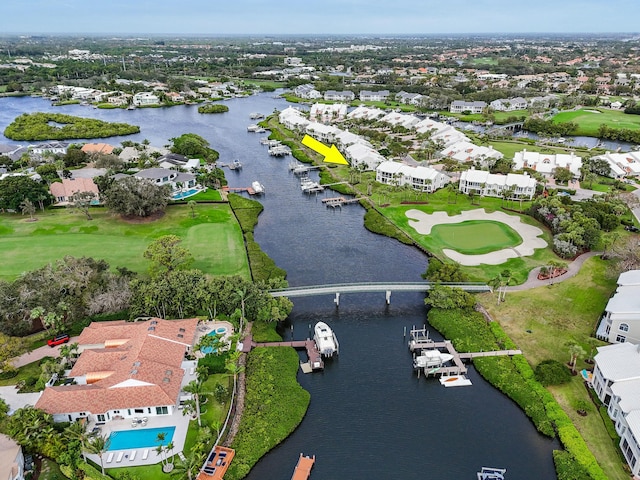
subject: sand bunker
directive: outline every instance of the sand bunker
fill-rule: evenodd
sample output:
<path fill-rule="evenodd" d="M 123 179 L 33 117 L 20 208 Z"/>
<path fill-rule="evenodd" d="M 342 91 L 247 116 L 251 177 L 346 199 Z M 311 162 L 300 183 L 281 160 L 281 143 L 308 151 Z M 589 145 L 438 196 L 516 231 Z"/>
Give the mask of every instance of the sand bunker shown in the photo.
<path fill-rule="evenodd" d="M 408 224 L 419 233 L 425 235 L 429 235 L 434 225 L 443 224 L 455 224 L 470 220 L 489 220 L 504 223 L 516 231 L 524 241 L 518 246 L 499 250 L 485 254 L 475 255 L 462 254 L 450 249 L 443 249 L 443 253 L 453 260 L 465 266 L 476 266 L 481 264 L 498 265 L 505 262 L 511 258 L 533 255 L 535 249 L 546 248 L 548 242 L 538 237 L 544 233 L 540 228 L 523 223 L 519 217 L 499 212 L 488 213 L 483 209 L 470 210 L 454 216 L 448 216 L 446 212 L 436 212 L 432 214 L 427 214 L 421 211 L 413 209 L 407 211 L 406 216 L 410 219 Z"/>

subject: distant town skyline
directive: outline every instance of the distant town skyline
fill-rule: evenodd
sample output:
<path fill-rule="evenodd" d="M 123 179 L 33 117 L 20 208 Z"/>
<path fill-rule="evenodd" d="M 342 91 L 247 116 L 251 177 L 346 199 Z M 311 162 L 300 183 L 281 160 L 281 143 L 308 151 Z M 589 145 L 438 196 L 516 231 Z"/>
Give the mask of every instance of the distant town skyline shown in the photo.
<path fill-rule="evenodd" d="M 636 0 L 538 0 L 534 2 L 516 2 L 504 0 L 449 0 L 445 2 L 430 0 L 396 0 L 392 2 L 380 0 L 311 0 L 306 2 L 287 0 L 272 2 L 261 0 L 239 0 L 228 2 L 205 0 L 185 0 L 181 2 L 170 2 L 166 0 L 109 0 L 100 2 L 81 0 L 5 0 L 0 7 L 0 34 L 168 34 L 214 35 L 287 34 L 421 34 L 504 33 L 631 33 L 639 31 L 637 19 L 640 15 L 640 3 Z"/>

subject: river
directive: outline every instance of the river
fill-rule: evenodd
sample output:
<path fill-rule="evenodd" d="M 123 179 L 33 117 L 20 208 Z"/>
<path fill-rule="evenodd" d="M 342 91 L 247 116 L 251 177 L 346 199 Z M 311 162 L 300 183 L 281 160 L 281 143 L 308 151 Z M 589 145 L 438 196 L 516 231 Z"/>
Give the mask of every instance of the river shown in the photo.
<path fill-rule="evenodd" d="M 287 338 L 303 339 L 309 335 L 309 326 L 322 319 L 333 328 L 340 342 L 340 357 L 328 362 L 324 372 L 298 376 L 299 383 L 312 394 L 309 409 L 301 425 L 287 440 L 264 457 L 246 478 L 250 479 L 289 480 L 300 452 L 317 455 L 312 480 L 351 479 L 473 479 L 481 466 L 505 467 L 508 480 L 551 480 L 556 478 L 551 453 L 560 444 L 540 435 L 517 406 L 486 383 L 471 366 L 469 374 L 473 387 L 444 389 L 436 380 L 415 377 L 402 329 L 425 324 L 426 314 L 422 294 L 393 294 L 387 307 L 383 294 L 344 294 L 337 309 L 331 295 L 296 299 Z M 147 138 L 155 145 L 165 145 L 169 138 L 193 131 L 210 141 L 225 163 L 237 158 L 245 165 L 241 171 L 226 171 L 230 186 L 249 186 L 255 179 L 264 184 L 267 193 L 259 199 L 265 207 L 255 231 L 255 240 L 287 273 L 291 286 L 354 281 L 417 281 L 426 268 L 427 258 L 422 252 L 391 239 L 370 233 L 363 226 L 364 209 L 355 203 L 336 210 L 323 206 L 320 196 L 302 194 L 298 180 L 288 171 L 289 158 L 271 158 L 259 140 L 264 134 L 246 132 L 250 112 L 268 113 L 288 106 L 284 100 L 273 98 L 273 94 L 264 94 L 227 101 L 230 112 L 218 115 L 199 115 L 195 106 L 173 107 L 169 109 L 99 110 L 81 106 L 51 107 L 47 101 L 30 97 L 0 99 L 0 131 L 19 113 L 35 111 L 54 111 L 140 125 L 141 133 L 126 138 L 138 141 Z M 107 139 L 114 145 L 121 139 Z"/>

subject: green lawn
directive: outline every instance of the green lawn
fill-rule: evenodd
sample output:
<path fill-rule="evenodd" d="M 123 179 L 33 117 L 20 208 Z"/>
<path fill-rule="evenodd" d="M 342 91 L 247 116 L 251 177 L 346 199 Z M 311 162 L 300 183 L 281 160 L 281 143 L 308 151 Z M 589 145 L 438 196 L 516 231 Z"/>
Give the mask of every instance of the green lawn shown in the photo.
<path fill-rule="evenodd" d="M 522 243 L 522 239 L 518 233 L 507 225 L 499 222 L 474 220 L 455 224 L 444 224 L 436 225 L 432 228 L 430 236 L 433 241 L 440 241 L 443 247 L 452 249 L 464 254 L 474 255 L 487 253 L 504 248 L 515 246 Z"/>
<path fill-rule="evenodd" d="M 0 216 L 0 279 L 12 280 L 23 272 L 39 268 L 66 255 L 87 256 L 106 260 L 112 267 L 125 266 L 133 271 L 142 272 L 148 270 L 148 261 L 143 258 L 143 253 L 151 241 L 163 235 L 174 234 L 182 238 L 185 246 L 195 257 L 194 267 L 206 273 L 218 275 L 239 275 L 250 279 L 248 263 L 241 230 L 228 204 L 204 204 L 196 206 L 194 219 L 187 205 L 168 206 L 164 216 L 158 220 L 142 223 L 128 223 L 110 214 L 103 208 L 91 209 L 94 220 L 88 221 L 81 215 L 71 210 L 62 209 L 50 210 L 36 213 L 38 221 L 32 222 L 20 215 L 4 214 Z"/>
<path fill-rule="evenodd" d="M 623 111 L 600 108 L 591 108 L 574 111 L 561 112 L 553 117 L 554 123 L 573 122 L 579 125 L 575 135 L 597 136 L 598 130 L 601 124 L 605 124 L 611 128 L 636 130 L 640 129 L 640 115 L 625 114 Z"/>
<path fill-rule="evenodd" d="M 478 300 L 499 323 L 533 366 L 546 359 L 554 359 L 564 363 L 569 361 L 568 343 L 579 343 L 588 354 L 590 350 L 587 340 L 592 334 L 611 294 L 616 288 L 616 276 L 609 267 L 609 263 L 596 256 L 585 262 L 579 273 L 574 277 L 553 285 L 540 287 L 529 291 L 507 293 L 505 302 L 498 306 L 493 293 L 478 295 Z M 609 478 L 622 480 L 629 477 L 624 472 L 615 447 L 609 437 L 595 409 L 585 417 L 578 416 L 573 405 L 577 399 L 590 400 L 582 381 L 576 377 L 570 384 L 549 389 L 573 421 Z M 577 369 L 590 368 L 581 357 L 577 365 Z"/>

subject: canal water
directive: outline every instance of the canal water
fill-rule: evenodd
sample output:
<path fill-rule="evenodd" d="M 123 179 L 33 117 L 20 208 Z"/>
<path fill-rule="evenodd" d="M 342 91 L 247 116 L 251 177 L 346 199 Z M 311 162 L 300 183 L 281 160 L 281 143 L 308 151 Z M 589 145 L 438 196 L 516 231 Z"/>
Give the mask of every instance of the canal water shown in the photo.
<path fill-rule="evenodd" d="M 384 294 L 344 294 L 337 309 L 331 295 L 296 299 L 286 339 L 302 339 L 309 336 L 311 326 L 320 320 L 327 322 L 335 331 L 340 343 L 340 356 L 328 362 L 324 372 L 298 376 L 299 383 L 312 394 L 308 413 L 297 430 L 256 465 L 247 479 L 289 480 L 300 453 L 315 454 L 317 459 L 312 475 L 313 480 L 358 479 L 473 479 L 482 465 L 508 468 L 507 478 L 517 480 L 556 479 L 551 452 L 560 445 L 538 434 L 532 424 L 513 402 L 491 387 L 471 368 L 469 374 L 473 387 L 444 388 L 435 380 L 415 377 L 403 330 L 425 324 L 426 313 L 422 295 L 411 293 L 392 294 L 390 306 L 385 304 Z M 287 168 L 292 157 L 272 158 L 258 140 L 267 134 L 250 133 L 246 130 L 251 112 L 271 113 L 288 105 L 269 93 L 227 102 L 230 112 L 219 115 L 199 115 L 195 105 L 168 109 L 100 110 L 80 106 L 52 107 L 45 100 L 30 98 L 0 99 L 0 132 L 19 113 L 34 111 L 53 111 L 141 125 L 141 134 L 125 137 L 137 141 L 147 138 L 155 145 L 165 145 L 169 139 L 191 131 L 203 136 L 220 152 L 222 164 L 238 159 L 244 164 L 241 171 L 226 171 L 230 186 L 247 187 L 256 179 L 265 186 L 266 194 L 259 198 L 265 207 L 255 232 L 255 240 L 287 273 L 291 286 L 360 281 L 417 281 L 426 268 L 427 257 L 416 249 L 367 231 L 363 226 L 364 211 L 357 203 L 338 209 L 327 208 L 320 200 L 331 193 L 317 195 L 302 194 L 298 180 Z"/>

